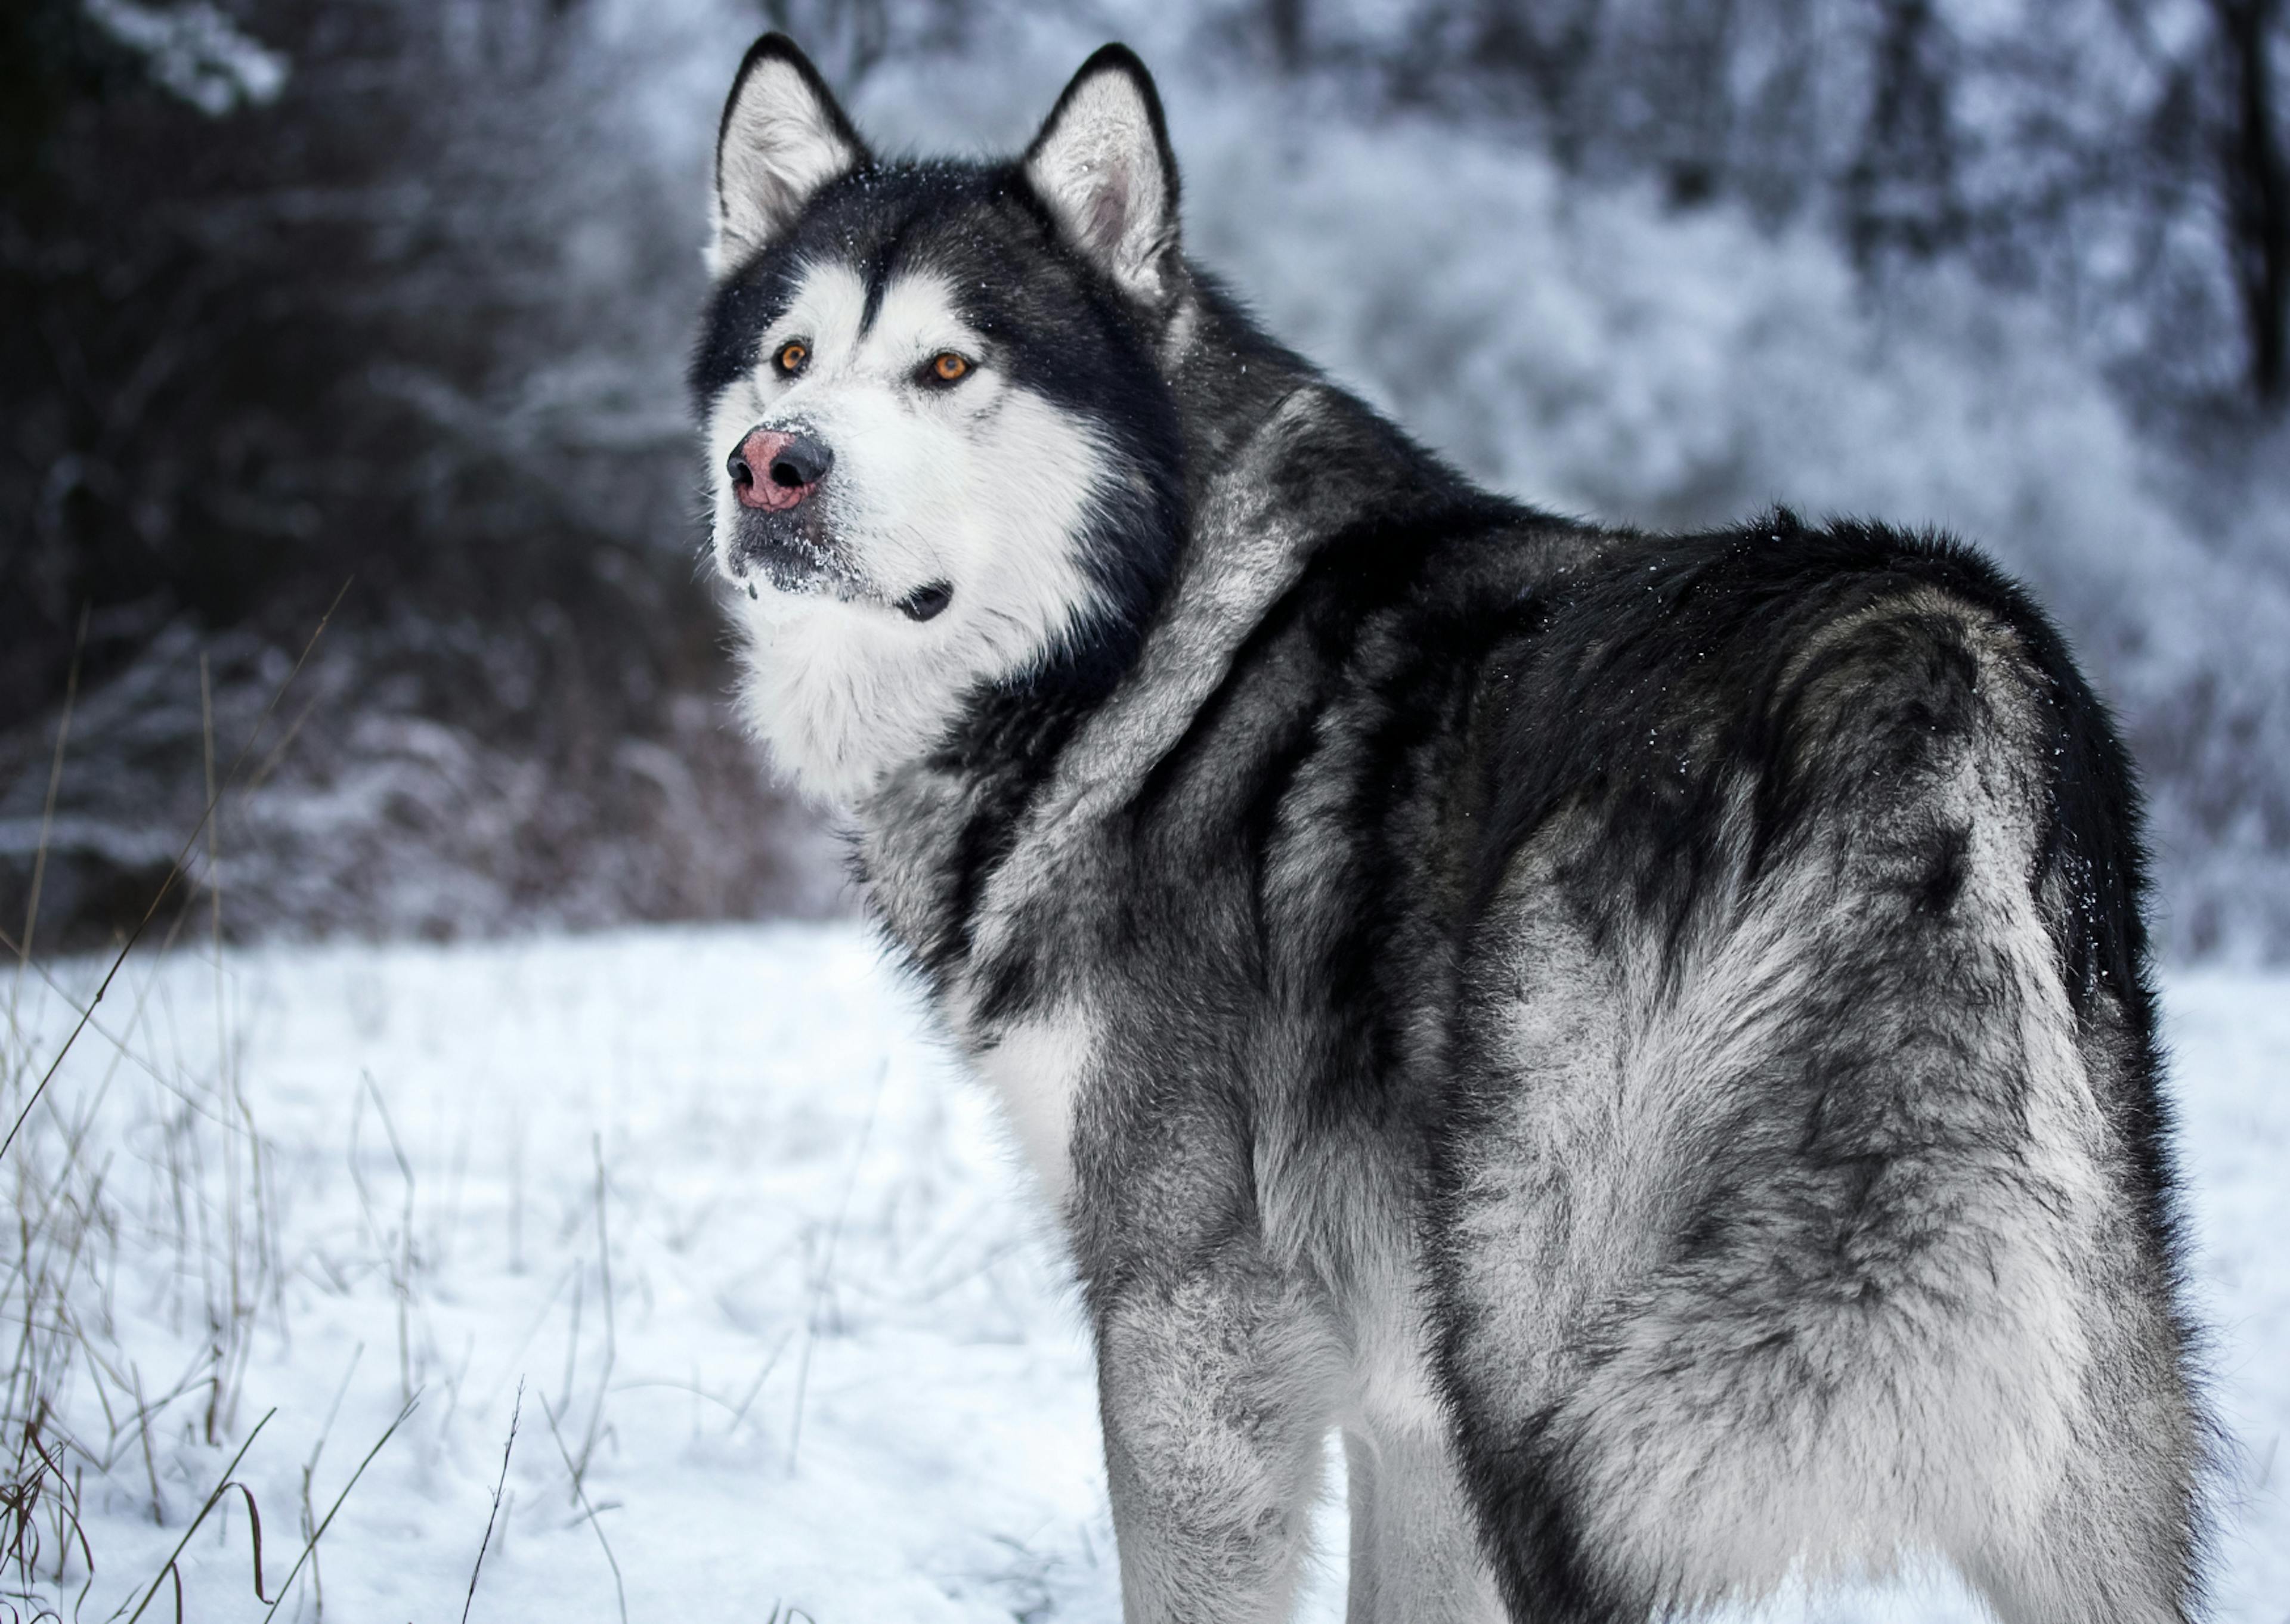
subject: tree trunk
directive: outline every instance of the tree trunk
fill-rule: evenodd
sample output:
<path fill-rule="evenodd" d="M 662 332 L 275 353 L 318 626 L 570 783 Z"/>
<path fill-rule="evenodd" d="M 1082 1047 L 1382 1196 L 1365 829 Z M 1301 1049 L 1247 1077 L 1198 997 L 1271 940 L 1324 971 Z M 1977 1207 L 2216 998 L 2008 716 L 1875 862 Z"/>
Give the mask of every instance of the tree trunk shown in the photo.
<path fill-rule="evenodd" d="M 2230 120 L 2222 134 L 2220 156 L 2227 211 L 2228 251 L 2246 324 L 2250 384 L 2262 403 L 2278 407 L 2290 395 L 2290 163 L 2277 112 L 2270 53 L 2284 15 L 2279 0 L 2212 0 L 2232 92 Z"/>

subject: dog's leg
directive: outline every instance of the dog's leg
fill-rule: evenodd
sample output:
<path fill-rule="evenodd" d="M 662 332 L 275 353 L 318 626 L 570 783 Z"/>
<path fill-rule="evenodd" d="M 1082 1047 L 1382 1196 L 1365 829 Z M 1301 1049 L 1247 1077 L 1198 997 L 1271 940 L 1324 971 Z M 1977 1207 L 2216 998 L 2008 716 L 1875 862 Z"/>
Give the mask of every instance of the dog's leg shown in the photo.
<path fill-rule="evenodd" d="M 2030 1526 L 1989 1526 L 1950 1553 L 2007 1624 L 2181 1624 L 2196 1612 L 2199 1568 L 2198 1484 L 2206 1446 L 2204 1427 L 2191 1412 L 2178 1372 L 2156 1351 L 2176 1347 L 2181 1333 L 2162 1311 L 2163 1288 L 2132 1269 L 2098 1287 L 2111 1309 L 2090 1316 L 2094 1380 L 2087 1383 L 2072 1444 L 2062 1454 L 2054 1493 Z"/>
<path fill-rule="evenodd" d="M 1498 1624 L 1506 1617 L 1477 1539 L 1477 1526 L 1445 1437 L 1394 1431 L 1375 1438 L 1348 1431 L 1346 1442 L 1352 1532 L 1347 1624 Z"/>
<path fill-rule="evenodd" d="M 1377 1616 L 1376 1577 L 1378 1556 L 1377 1541 L 1375 1454 L 1371 1442 L 1348 1428 L 1344 1435 L 1349 1532 L 1346 1624 L 1371 1624 Z"/>
<path fill-rule="evenodd" d="M 1101 1395 L 1126 1624 L 1271 1624 L 1288 1616 L 1308 1544 L 1309 1516 L 1337 1386 L 1337 1344 L 1324 1308 L 1309 1292 L 1242 1246 L 1229 1244 L 1184 1265 L 1153 1268 L 1099 1307 Z"/>
<path fill-rule="evenodd" d="M 2162 1504 L 2142 1506 L 2118 1484 L 2109 1484 L 2091 1501 L 2057 1504 L 2034 1536 L 2001 1551 L 1992 1548 L 1958 1559 L 1961 1572 L 1987 1598 L 2004 1624 L 2185 1624 L 2190 1617 L 2186 1574 L 2190 1556 L 2179 1530 L 2171 1523 L 2167 1492 Z"/>

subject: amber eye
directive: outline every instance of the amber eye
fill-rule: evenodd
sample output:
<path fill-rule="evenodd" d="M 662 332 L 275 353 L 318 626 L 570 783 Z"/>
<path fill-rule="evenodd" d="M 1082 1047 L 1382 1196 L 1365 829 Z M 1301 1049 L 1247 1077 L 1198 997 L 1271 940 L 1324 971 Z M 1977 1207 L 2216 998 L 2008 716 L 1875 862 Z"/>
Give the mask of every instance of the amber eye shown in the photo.
<path fill-rule="evenodd" d="M 971 370 L 973 363 L 957 352 L 944 351 L 935 356 L 929 364 L 929 374 L 938 381 L 950 383 L 960 380 Z"/>
<path fill-rule="evenodd" d="M 796 340 L 783 345 L 775 355 L 775 365 L 783 375 L 791 375 L 800 370 L 808 356 L 808 348 L 803 341 Z"/>

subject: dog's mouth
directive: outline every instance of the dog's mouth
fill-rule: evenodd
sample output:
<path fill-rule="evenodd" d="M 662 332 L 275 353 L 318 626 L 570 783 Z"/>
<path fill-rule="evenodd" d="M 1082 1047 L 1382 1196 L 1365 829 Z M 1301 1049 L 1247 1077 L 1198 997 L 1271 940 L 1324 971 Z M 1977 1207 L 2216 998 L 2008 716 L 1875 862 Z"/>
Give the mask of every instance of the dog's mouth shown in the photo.
<path fill-rule="evenodd" d="M 735 568 L 734 579 L 745 587 L 750 598 L 760 596 L 758 579 L 777 593 L 795 596 L 827 594 L 848 599 L 869 596 L 866 584 L 835 555 L 797 546 L 748 554 Z"/>
<path fill-rule="evenodd" d="M 911 620 L 918 623 L 932 620 L 950 604 L 953 590 L 951 583 L 941 580 L 925 584 L 896 602 L 895 607 Z"/>
<path fill-rule="evenodd" d="M 751 597 L 759 596 L 757 576 L 775 590 L 793 596 L 830 591 L 849 596 L 865 586 L 841 548 L 836 545 L 814 511 L 751 509 L 740 514 L 727 549 L 726 567 L 735 584 L 744 587 Z"/>
<path fill-rule="evenodd" d="M 761 600 L 763 584 L 788 596 L 829 595 L 847 602 L 870 602 L 892 608 L 914 624 L 934 620 L 950 605 L 954 590 L 951 581 L 932 580 L 894 598 L 853 567 L 846 555 L 807 514 L 744 513 L 729 551 L 729 572 L 734 585 L 744 588 L 750 600 Z"/>

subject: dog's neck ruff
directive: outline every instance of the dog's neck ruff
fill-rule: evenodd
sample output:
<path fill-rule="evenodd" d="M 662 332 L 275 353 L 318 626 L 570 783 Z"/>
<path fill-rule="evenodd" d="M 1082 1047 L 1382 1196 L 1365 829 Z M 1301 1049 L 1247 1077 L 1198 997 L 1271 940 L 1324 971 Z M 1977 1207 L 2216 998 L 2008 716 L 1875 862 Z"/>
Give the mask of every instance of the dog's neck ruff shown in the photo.
<path fill-rule="evenodd" d="M 1299 472 L 1325 463 L 1358 409 L 1332 389 L 1300 378 L 1221 453 L 1216 476 L 1195 492 L 1189 530 L 1165 601 L 1130 668 L 1112 692 L 1074 722 L 1046 761 L 967 749 L 920 759 L 888 775 L 853 805 L 872 900 L 893 935 L 939 984 L 955 1032 L 974 1049 L 997 1039 L 989 983 L 1023 917 L 1092 850 L 1109 817 L 1125 805 L 1225 680 L 1239 651 L 1329 535 L 1357 517 L 1373 499 L 1376 471 L 1322 481 L 1309 511 L 1282 501 Z M 991 825 L 987 843 L 1005 852 L 957 921 L 937 877 L 965 860 L 957 854 Z M 1033 747 L 1034 730 L 1005 730 L 1017 745 Z"/>

